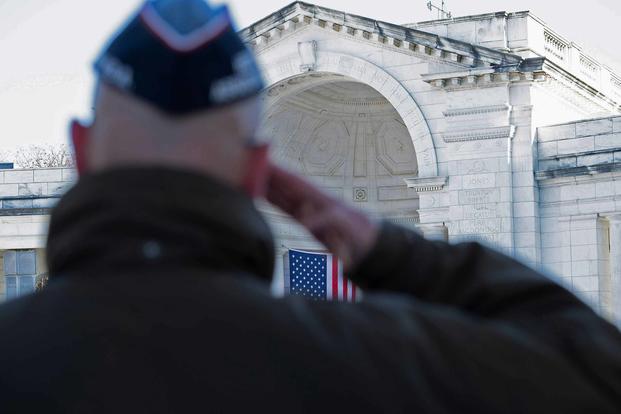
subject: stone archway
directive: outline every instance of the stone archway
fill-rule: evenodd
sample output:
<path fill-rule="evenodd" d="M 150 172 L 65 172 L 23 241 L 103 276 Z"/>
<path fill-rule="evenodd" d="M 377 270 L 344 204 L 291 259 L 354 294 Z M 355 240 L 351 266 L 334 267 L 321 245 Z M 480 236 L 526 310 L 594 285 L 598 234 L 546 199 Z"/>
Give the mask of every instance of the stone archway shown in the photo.
<path fill-rule="evenodd" d="M 407 128 L 397 111 L 383 96 L 370 86 L 340 75 L 321 73 L 310 73 L 291 78 L 268 94 L 270 104 L 264 116 L 261 133 L 272 138 L 272 157 L 281 164 L 304 175 L 338 198 L 352 203 L 371 214 L 384 217 L 417 219 L 418 215 L 418 194 L 406 186 L 404 180 L 418 176 L 418 157 Z"/>
<path fill-rule="evenodd" d="M 266 109 L 263 132 L 275 137 L 273 155 L 303 173 L 332 194 L 354 203 L 373 215 L 382 216 L 405 225 L 415 227 L 419 221 L 420 200 L 418 192 L 405 184 L 404 178 L 426 178 L 435 179 L 438 175 L 436 153 L 429 127 L 413 97 L 399 82 L 379 67 L 360 58 L 329 52 L 317 51 L 313 46 L 310 59 L 307 53 L 302 52 L 287 59 L 263 65 L 263 72 L 269 86 L 264 96 Z M 305 230 L 285 215 L 267 205 L 262 205 L 261 209 L 268 219 L 277 239 L 277 258 L 274 287 L 276 293 L 282 293 L 284 256 L 289 248 L 314 250 L 321 248 Z M 305 112 L 311 127 L 297 139 L 298 147 L 290 147 L 283 143 L 295 135 L 303 122 L 296 112 Z M 361 131 L 367 131 L 374 139 L 366 139 L 367 152 L 359 159 Z M 353 101 L 354 105 L 346 105 L 342 102 L 317 104 L 330 93 L 340 101 Z M 321 156 L 316 150 L 321 151 L 321 138 L 325 138 L 326 153 L 347 154 L 343 157 Z M 280 119 L 279 111 L 290 112 Z M 368 162 L 367 166 L 359 165 L 361 159 Z"/>
<path fill-rule="evenodd" d="M 262 65 L 263 73 L 269 86 L 267 98 L 269 107 L 274 101 L 270 98 L 281 99 L 273 93 L 279 93 L 278 89 L 285 89 L 293 85 L 287 85 L 287 81 L 305 74 L 328 74 L 345 77 L 369 86 L 383 96 L 394 108 L 399 115 L 408 132 L 416 151 L 418 170 L 418 177 L 425 178 L 438 177 L 437 158 L 432 136 L 426 121 L 419 107 L 412 96 L 395 78 L 379 67 L 369 62 L 354 56 L 323 51 L 317 51 L 312 42 L 307 42 L 311 45 L 300 44 L 300 53 L 279 61 Z M 293 87 L 288 91 L 283 91 L 283 95 L 288 95 L 302 89 Z M 320 83 L 326 80 L 317 79 L 304 87 L 312 86 L 312 83 Z"/>

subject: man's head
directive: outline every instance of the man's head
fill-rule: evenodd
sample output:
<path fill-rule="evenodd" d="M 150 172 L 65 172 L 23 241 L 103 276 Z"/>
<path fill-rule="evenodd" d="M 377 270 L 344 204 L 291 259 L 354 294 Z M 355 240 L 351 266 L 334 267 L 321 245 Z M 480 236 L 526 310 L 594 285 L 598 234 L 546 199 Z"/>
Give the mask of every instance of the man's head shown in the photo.
<path fill-rule="evenodd" d="M 158 0 L 147 2 L 136 17 L 113 39 L 95 65 L 99 80 L 96 93 L 94 124 L 88 128 L 75 123 L 71 127 L 79 172 L 90 172 L 119 167 L 136 166 L 162 166 L 193 170 L 217 177 L 234 186 L 243 187 L 255 196 L 262 180 L 266 161 L 266 145 L 256 142 L 255 133 L 258 127 L 261 109 L 258 95 L 264 86 L 252 55 L 243 44 L 232 25 L 226 8 L 213 9 L 203 0 Z"/>

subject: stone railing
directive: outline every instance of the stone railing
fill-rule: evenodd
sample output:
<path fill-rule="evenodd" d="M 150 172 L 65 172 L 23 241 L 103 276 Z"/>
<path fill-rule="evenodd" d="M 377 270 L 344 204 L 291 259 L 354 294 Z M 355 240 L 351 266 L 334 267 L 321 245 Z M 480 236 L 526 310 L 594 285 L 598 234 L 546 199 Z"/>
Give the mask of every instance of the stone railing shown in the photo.
<path fill-rule="evenodd" d="M 610 97 L 618 102 L 621 102 L 621 79 L 608 67 L 582 51 L 579 46 L 565 39 L 546 27 L 544 30 L 544 47 L 545 57 L 549 59 L 602 93 Z"/>
<path fill-rule="evenodd" d="M 559 37 L 546 30 L 544 33 L 544 44 L 546 56 L 550 58 L 555 59 L 561 62 L 565 62 L 568 57 L 568 50 L 569 44 L 563 40 Z"/>

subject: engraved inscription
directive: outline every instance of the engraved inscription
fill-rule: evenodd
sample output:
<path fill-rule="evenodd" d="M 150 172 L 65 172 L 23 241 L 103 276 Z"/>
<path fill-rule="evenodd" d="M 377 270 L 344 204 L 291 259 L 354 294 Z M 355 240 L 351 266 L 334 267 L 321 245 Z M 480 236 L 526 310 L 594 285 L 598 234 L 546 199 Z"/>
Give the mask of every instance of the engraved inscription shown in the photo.
<path fill-rule="evenodd" d="M 478 219 L 497 218 L 497 210 L 495 205 L 470 205 L 468 206 L 464 206 L 464 218 L 469 219 Z"/>
<path fill-rule="evenodd" d="M 474 234 L 495 233 L 499 233 L 501 229 L 501 219 L 491 219 L 486 220 L 480 219 L 474 220 L 465 220 L 460 222 L 460 229 L 462 234 Z"/>
<path fill-rule="evenodd" d="M 495 179 L 495 174 L 487 174 L 465 175 L 463 178 L 463 184 L 465 188 L 483 188 L 494 187 L 496 182 Z"/>
<path fill-rule="evenodd" d="M 500 198 L 500 190 L 496 188 L 496 189 L 465 190 L 459 192 L 459 200 L 460 204 L 485 204 L 499 202 Z"/>

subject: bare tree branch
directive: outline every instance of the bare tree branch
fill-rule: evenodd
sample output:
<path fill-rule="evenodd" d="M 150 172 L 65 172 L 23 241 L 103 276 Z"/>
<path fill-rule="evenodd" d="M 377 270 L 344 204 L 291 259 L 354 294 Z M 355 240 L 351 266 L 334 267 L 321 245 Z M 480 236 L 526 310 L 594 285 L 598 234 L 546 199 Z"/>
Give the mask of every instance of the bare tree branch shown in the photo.
<path fill-rule="evenodd" d="M 73 157 L 69 148 L 65 145 L 54 145 L 49 144 L 45 145 L 33 145 L 26 147 L 21 147 L 16 150 L 9 159 L 11 158 L 17 168 L 43 168 L 66 167 L 74 167 L 74 162 Z M 5 156 L 6 158 L 6 154 L 0 154 Z"/>

